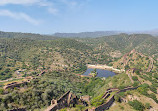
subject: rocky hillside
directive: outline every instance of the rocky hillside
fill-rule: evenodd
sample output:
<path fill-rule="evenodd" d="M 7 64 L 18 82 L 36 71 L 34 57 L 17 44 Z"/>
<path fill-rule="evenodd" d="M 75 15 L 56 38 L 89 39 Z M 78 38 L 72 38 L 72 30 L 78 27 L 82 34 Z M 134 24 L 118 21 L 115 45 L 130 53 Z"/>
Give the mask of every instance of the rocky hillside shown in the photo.
<path fill-rule="evenodd" d="M 1 35 L 0 42 L 0 109 L 5 110 L 16 108 L 26 108 L 26 110 L 44 110 L 48 106 L 49 106 L 52 99 L 56 99 L 69 90 L 78 96 L 90 95 L 90 107 L 98 107 L 98 106 L 106 103 L 109 99 L 115 95 L 117 102 L 115 102 L 115 109 L 109 109 L 114 111 L 118 109 L 121 111 L 128 109 L 134 109 L 135 105 L 139 108 L 137 105 L 141 105 L 141 109 L 146 110 L 151 107 L 155 109 L 158 102 L 157 96 L 158 78 L 158 68 L 157 54 L 158 56 L 157 47 L 158 43 L 157 39 L 150 35 L 142 34 L 136 34 L 132 35 L 122 34 L 113 36 L 109 36 L 98 38 L 88 39 L 90 38 L 78 38 L 74 39 L 70 38 L 58 38 L 53 40 L 49 39 L 45 40 L 43 37 L 36 35 L 38 37 L 30 37 L 26 34 L 23 34 L 27 37 L 21 36 L 17 37 Z M 112 77 L 104 78 L 95 78 L 81 77 L 82 73 L 87 69 L 86 64 L 105 64 L 119 69 L 123 69 L 127 70 L 124 73 L 118 74 Z M 117 95 L 116 96 L 117 92 L 108 92 L 111 94 L 106 98 L 103 97 L 108 89 L 118 89 L 120 90 L 129 87 L 140 87 L 132 91 L 125 92 Z M 79 110 L 89 108 L 81 104 L 72 107 Z M 19 86 L 6 89 L 2 87 L 15 84 L 20 84 Z M 26 78 L 30 81 L 25 84 L 21 84 Z M 129 103 L 119 103 L 119 100 L 126 101 L 126 99 Z M 150 105 L 148 104 L 149 107 L 145 108 L 146 103 L 150 102 L 153 101 Z M 138 101 L 131 101 L 136 97 L 138 97 Z M 124 108 L 119 106 L 123 104 Z M 129 96 L 133 98 L 132 99 L 128 98 Z M 29 80 L 29 77 L 33 78 Z M 145 98 L 144 102 L 142 98 Z"/>
<path fill-rule="evenodd" d="M 134 48 L 131 52 L 125 54 L 122 58 L 115 62 L 113 62 L 113 66 L 116 68 L 122 69 L 126 69 L 125 70 L 134 68 L 140 70 L 144 71 L 145 72 L 149 72 L 156 69 L 156 68 L 153 63 L 155 62 L 153 58 L 149 56 L 146 56 L 141 53 L 137 52 Z"/>
<path fill-rule="evenodd" d="M 134 49 L 139 52 L 145 54 L 143 55 L 148 55 L 153 56 L 156 60 L 158 57 L 158 48 L 157 50 L 158 44 L 158 38 L 156 38 L 150 35 L 146 34 L 134 34 L 130 35 L 126 34 L 121 34 L 119 35 L 107 36 L 99 38 L 89 39 L 78 39 L 81 41 L 94 48 L 96 48 L 103 51 L 107 49 L 107 48 L 111 50 L 107 51 L 112 57 L 115 52 L 115 55 L 123 55 L 129 52 Z"/>

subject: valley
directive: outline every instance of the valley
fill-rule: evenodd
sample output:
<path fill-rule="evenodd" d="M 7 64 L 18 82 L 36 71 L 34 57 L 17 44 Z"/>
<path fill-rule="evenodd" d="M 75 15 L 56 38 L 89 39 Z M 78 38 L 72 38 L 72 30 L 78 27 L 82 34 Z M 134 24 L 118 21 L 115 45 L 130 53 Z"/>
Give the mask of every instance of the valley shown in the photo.
<path fill-rule="evenodd" d="M 97 111 L 106 110 L 113 111 L 117 109 L 119 111 L 127 111 L 127 108 L 132 111 L 136 110 L 143 111 L 147 111 L 149 110 L 156 111 L 158 102 L 158 67 L 158 38 L 147 34 L 130 34 L 132 35 L 124 34 L 110 35 L 102 37 L 92 38 L 63 38 L 48 36 L 44 36 L 36 34 L 14 33 L 1 32 L 0 35 L 0 109 L 5 110 L 11 110 L 20 108 L 33 111 L 45 111 L 47 108 L 51 111 L 52 104 L 55 110 L 68 111 L 66 110 L 75 111 Z M 67 99 L 62 102 L 62 97 L 66 97 Z M 90 74 L 91 72 L 93 76 L 86 76 Z"/>

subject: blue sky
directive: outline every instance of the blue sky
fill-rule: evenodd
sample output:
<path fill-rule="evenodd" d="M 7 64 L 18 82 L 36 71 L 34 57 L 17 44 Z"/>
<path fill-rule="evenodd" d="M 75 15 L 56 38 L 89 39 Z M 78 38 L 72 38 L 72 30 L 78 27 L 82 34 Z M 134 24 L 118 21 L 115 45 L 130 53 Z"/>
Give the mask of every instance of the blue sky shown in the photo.
<path fill-rule="evenodd" d="M 56 32 L 74 32 L 97 31 L 136 31 L 140 31 L 158 29 L 158 0 L 0 0 L 0 31 L 19 32 L 26 32 L 46 34 L 52 34 Z"/>

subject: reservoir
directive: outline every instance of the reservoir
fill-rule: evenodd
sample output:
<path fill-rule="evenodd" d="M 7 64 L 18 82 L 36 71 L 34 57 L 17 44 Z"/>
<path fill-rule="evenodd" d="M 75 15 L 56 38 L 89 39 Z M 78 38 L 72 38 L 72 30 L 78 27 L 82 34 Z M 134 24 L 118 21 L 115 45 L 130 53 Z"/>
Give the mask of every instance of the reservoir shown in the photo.
<path fill-rule="evenodd" d="M 96 77 L 105 77 L 105 78 L 114 76 L 115 75 L 116 75 L 114 72 L 106 70 L 100 69 L 96 69 L 97 75 Z M 82 75 L 87 75 L 87 76 L 95 69 L 88 68 L 84 74 Z"/>

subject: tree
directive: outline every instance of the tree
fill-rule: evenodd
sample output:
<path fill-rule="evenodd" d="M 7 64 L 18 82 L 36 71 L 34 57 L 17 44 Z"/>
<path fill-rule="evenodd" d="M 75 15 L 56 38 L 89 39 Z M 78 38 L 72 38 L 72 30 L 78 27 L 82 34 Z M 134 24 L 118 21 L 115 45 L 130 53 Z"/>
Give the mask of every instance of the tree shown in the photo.
<path fill-rule="evenodd" d="M 130 68 L 129 65 L 126 65 L 125 68 L 125 70 L 128 70 Z"/>
<path fill-rule="evenodd" d="M 140 71 L 138 70 L 137 70 L 134 72 L 138 75 L 140 75 Z"/>

